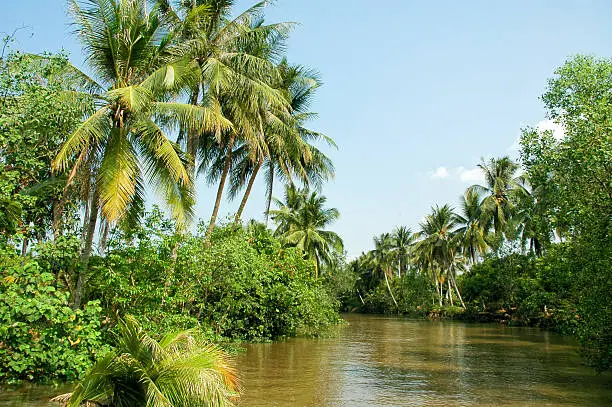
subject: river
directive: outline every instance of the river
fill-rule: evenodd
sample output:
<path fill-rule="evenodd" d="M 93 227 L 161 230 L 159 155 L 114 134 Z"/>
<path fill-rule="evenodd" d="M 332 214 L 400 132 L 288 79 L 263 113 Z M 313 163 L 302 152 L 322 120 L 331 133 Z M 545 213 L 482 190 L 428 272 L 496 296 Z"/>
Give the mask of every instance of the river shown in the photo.
<path fill-rule="evenodd" d="M 495 324 L 469 324 L 454 322 L 419 321 L 350 314 L 344 316 L 349 323 L 336 338 L 324 339 L 294 339 L 270 344 L 248 344 L 246 353 L 237 357 L 236 363 L 242 375 L 243 391 L 240 407 L 272 407 L 426 406 L 612 406 L 612 374 L 598 375 L 592 370 L 582 365 L 575 342 L 570 338 L 533 328 L 510 328 Z M 59 391 L 46 387 L 28 387 L 15 390 L 5 389 L 0 396 L 0 407 L 47 406 L 47 397 Z"/>

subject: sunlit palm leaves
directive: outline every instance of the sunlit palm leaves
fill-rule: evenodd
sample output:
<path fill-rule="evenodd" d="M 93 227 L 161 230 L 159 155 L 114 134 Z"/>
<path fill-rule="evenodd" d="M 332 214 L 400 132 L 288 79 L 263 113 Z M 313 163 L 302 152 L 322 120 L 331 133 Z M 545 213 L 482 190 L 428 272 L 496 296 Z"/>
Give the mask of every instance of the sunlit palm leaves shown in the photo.
<path fill-rule="evenodd" d="M 120 325 L 117 348 L 97 362 L 82 381 L 75 388 L 73 393 L 58 397 L 57 400 L 68 400 L 67 406 L 77 407 L 87 402 L 94 405 L 124 407 L 165 406 L 232 406 L 238 390 L 237 376 L 227 356 L 216 346 L 203 343 L 188 332 L 167 335 L 158 342 L 147 334 L 133 317 L 128 317 Z"/>
<path fill-rule="evenodd" d="M 165 131 L 181 126 L 204 132 L 230 129 L 230 123 L 218 114 L 214 106 L 194 106 L 173 102 L 182 89 L 200 80 L 199 72 L 188 59 L 178 58 L 174 51 L 170 35 L 157 8 L 146 10 L 144 2 L 129 0 L 98 0 L 78 1 L 74 0 L 70 2 L 76 30 L 88 57 L 87 61 L 100 82 L 91 88 L 109 90 L 95 94 L 99 109 L 87 118 L 67 140 L 54 162 L 55 170 L 64 170 L 71 166 L 77 168 L 89 159 L 100 164 L 95 178 L 96 204 L 100 206 L 102 216 L 112 223 L 125 216 L 129 208 L 142 202 L 145 179 L 153 183 L 164 195 L 179 223 L 183 223 L 191 217 L 193 201 L 191 181 L 185 169 L 186 158 L 177 145 L 169 140 Z"/>

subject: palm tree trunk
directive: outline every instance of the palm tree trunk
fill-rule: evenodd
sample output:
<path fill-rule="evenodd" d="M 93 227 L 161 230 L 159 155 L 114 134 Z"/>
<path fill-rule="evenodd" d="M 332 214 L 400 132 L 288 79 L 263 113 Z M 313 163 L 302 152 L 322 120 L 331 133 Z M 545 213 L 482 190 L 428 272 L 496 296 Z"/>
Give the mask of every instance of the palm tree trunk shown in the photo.
<path fill-rule="evenodd" d="M 78 309 L 80 308 L 87 275 L 89 261 L 92 253 L 93 239 L 95 234 L 99 208 L 97 204 L 97 193 L 94 191 L 92 198 L 89 216 L 89 223 L 86 231 L 85 244 L 81 253 L 81 267 L 78 275 L 74 294 L 73 309 Z"/>
<path fill-rule="evenodd" d="M 265 216 L 265 220 L 266 226 L 268 225 L 269 215 L 271 204 L 273 192 L 274 176 L 274 166 L 272 162 L 270 162 L 269 165 L 269 183 L 267 200 L 266 207 Z"/>
<path fill-rule="evenodd" d="M 452 283 L 453 285 L 463 308 L 466 309 L 466 307 L 463 300 L 461 295 L 458 289 L 454 275 L 454 270 L 452 273 L 451 271 Z"/>
<path fill-rule="evenodd" d="M 99 254 L 102 255 L 105 253 L 107 245 L 110 228 L 108 221 L 104 220 L 102 221 L 103 225 L 102 232 L 100 239 L 100 242 L 98 250 Z"/>
<path fill-rule="evenodd" d="M 186 150 L 189 159 L 187 167 L 187 172 L 190 179 L 194 184 L 195 182 L 196 156 L 197 154 L 198 142 L 199 134 L 192 130 L 191 131 L 187 131 Z M 199 88 L 191 94 L 190 99 L 190 104 L 196 106 L 198 105 L 199 92 Z"/>
<path fill-rule="evenodd" d="M 263 157 L 261 157 L 258 162 L 251 176 L 244 195 L 240 205 L 238 211 L 235 216 L 234 225 L 237 226 L 241 218 L 244 209 L 251 192 L 256 177 L 260 169 L 263 164 Z"/>
<path fill-rule="evenodd" d="M 399 312 L 399 307 L 395 298 L 392 292 L 388 279 L 387 273 L 385 272 L 383 272 L 388 290 L 395 305 Z"/>
<path fill-rule="evenodd" d="M 53 216 L 53 222 L 52 226 L 54 237 L 56 241 L 61 233 L 61 223 L 63 211 L 65 205 L 68 199 L 68 190 L 76 174 L 80 161 L 84 158 L 86 151 L 84 150 L 80 155 L 77 160 L 77 162 L 72 169 L 69 175 L 65 185 L 62 192 L 62 195 L 58 203 L 54 205 Z"/>
<path fill-rule="evenodd" d="M 29 243 L 29 239 L 28 237 L 24 237 L 22 241 L 21 254 L 22 258 L 26 256 Z"/>
<path fill-rule="evenodd" d="M 454 306 L 452 295 L 452 291 L 451 287 L 450 278 L 448 278 L 447 281 L 448 289 L 448 293 L 447 291 L 448 298 L 450 302 L 451 306 Z"/>
<path fill-rule="evenodd" d="M 217 193 L 215 203 L 211 217 L 206 233 L 206 240 L 208 245 L 210 245 L 210 239 L 215 226 L 215 223 L 217 218 L 222 196 L 225 185 L 226 179 L 231 166 L 231 160 L 233 145 L 235 138 L 234 134 L 232 133 L 228 142 L 225 163 L 221 176 Z"/>

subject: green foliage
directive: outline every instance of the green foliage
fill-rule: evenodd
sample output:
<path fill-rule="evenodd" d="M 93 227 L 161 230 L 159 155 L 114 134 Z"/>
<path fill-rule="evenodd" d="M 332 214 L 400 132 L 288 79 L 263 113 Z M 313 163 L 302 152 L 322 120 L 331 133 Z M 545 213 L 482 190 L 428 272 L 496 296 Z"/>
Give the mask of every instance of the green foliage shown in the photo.
<path fill-rule="evenodd" d="M 81 383 L 76 385 L 73 393 L 56 397 L 56 401 L 67 401 L 67 406 L 74 407 L 92 404 L 104 406 L 124 406 L 139 407 L 165 405 L 180 406 L 232 406 L 238 389 L 236 373 L 227 355 L 217 347 L 200 340 L 189 331 L 165 335 L 159 342 L 150 336 L 133 317 L 127 317 L 119 323 L 116 349 L 97 362 Z"/>
<path fill-rule="evenodd" d="M 391 289 L 397 302 L 397 307 L 396 307 L 385 283 L 381 282 L 365 299 L 366 304 L 364 308 L 367 312 L 382 313 L 397 313 L 408 316 L 426 316 L 431 309 L 434 301 L 435 301 L 434 292 L 430 279 L 423 275 L 413 272 L 409 272 L 400 278 L 393 279 L 390 284 Z"/>
<path fill-rule="evenodd" d="M 67 91 L 75 84 L 75 79 L 66 74 L 66 69 L 69 65 L 66 55 L 47 55 L 40 57 L 15 52 L 0 60 L 0 153 L 0 232 L 9 233 L 20 232 L 20 236 L 41 240 L 53 222 L 53 205 L 59 201 L 66 179 L 51 174 L 51 163 L 66 135 L 76 127 L 85 111 L 91 106 L 87 96 L 76 98 L 66 98 Z"/>
<path fill-rule="evenodd" d="M 612 295 L 612 184 L 610 174 L 612 166 L 612 139 L 609 132 L 612 127 L 612 60 L 579 55 L 569 60 L 556 71 L 543 98 L 549 117 L 564 128 L 564 138 L 558 140 L 549 132 L 541 133 L 534 129 L 525 129 L 521 141 L 521 154 L 524 165 L 532 182 L 539 187 L 538 199 L 541 207 L 534 220 L 540 225 L 546 225 L 559 236 L 571 241 L 570 248 L 561 262 L 551 256 L 549 267 L 559 279 L 560 289 L 564 292 L 571 288 L 578 311 L 579 320 L 577 333 L 587 359 L 601 370 L 609 369 L 612 362 L 612 335 L 609 328 L 612 324 L 612 312 L 609 305 L 609 299 Z"/>
<path fill-rule="evenodd" d="M 52 379 L 65 380 L 75 380 L 82 376 L 99 355 L 108 350 L 101 338 L 101 308 L 98 301 L 89 302 L 82 310 L 72 310 L 68 305 L 69 293 L 57 286 L 56 277 L 52 274 L 43 270 L 35 260 L 15 258 L 8 253 L 1 256 L 0 280 L 0 381 L 16 381 L 20 380 L 41 381 Z"/>
<path fill-rule="evenodd" d="M 285 245 L 295 247 L 305 254 L 307 258 L 315 262 L 314 276 L 318 277 L 321 264 L 329 266 L 333 260 L 334 253 L 341 253 L 343 249 L 342 239 L 334 232 L 324 229 L 339 218 L 339 211 L 335 208 L 325 208 L 326 198 L 315 191 L 311 191 L 307 188 L 299 189 L 292 185 L 288 185 L 285 191 L 285 203 L 275 199 L 278 209 L 270 211 L 272 218 L 278 226 L 274 235 L 279 237 Z"/>
<path fill-rule="evenodd" d="M 283 248 L 267 229 L 251 227 L 247 230 L 230 226 L 216 229 L 212 237 L 212 245 L 208 245 L 202 234 L 179 236 L 163 232 L 165 220 L 155 210 L 147 219 L 143 227 L 131 234 L 136 237 L 129 245 L 125 235 L 119 234 L 111 241 L 111 249 L 106 257 L 94 259 L 91 264 L 92 276 L 89 299 L 98 299 L 110 315 L 121 317 L 127 312 L 143 319 L 145 326 L 154 333 L 199 327 L 211 337 L 223 337 L 235 339 L 270 339 L 301 334 L 314 334 L 338 322 L 337 305 L 324 288 L 321 282 L 313 279 L 313 265 L 302 257 L 301 252 L 294 248 Z"/>

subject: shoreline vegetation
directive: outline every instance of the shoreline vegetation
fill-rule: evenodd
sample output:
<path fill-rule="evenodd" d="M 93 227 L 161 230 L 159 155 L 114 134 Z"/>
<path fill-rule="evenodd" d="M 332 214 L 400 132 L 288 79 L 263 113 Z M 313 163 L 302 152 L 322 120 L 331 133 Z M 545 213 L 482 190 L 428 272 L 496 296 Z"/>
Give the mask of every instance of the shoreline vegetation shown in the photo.
<path fill-rule="evenodd" d="M 233 405 L 240 389 L 225 353 L 209 343 L 268 341 L 297 336 L 319 336 L 341 323 L 340 311 L 537 326 L 577 337 L 585 362 L 602 372 L 612 364 L 612 242 L 610 236 L 612 217 L 612 60 L 574 55 L 554 73 L 542 98 L 548 117 L 564 131 L 562 135 L 533 128 L 522 128 L 520 158 L 484 158 L 479 166 L 484 181 L 467 188 L 457 205 L 435 205 L 415 230 L 402 226 L 374 238 L 374 249 L 348 261 L 341 237 L 331 229 L 341 213 L 329 205 L 321 189 L 336 171 L 323 149 L 337 147 L 331 138 L 307 127 L 315 114 L 310 109 L 321 81 L 316 70 L 287 62 L 284 49 L 293 24 L 264 22 L 264 1 L 236 16 L 232 1 L 77 0 L 70 3 L 70 12 L 87 61 L 88 72 L 79 71 L 64 54 L 33 55 L 11 48 L 16 34 L 5 37 L 0 63 L 0 382 L 76 382 L 75 396 L 59 400 L 75 407 L 89 400 L 100 405 L 154 405 L 168 399 L 185 406 L 215 400 L 216 405 Z M 194 221 L 195 191 L 207 183 L 218 188 L 209 221 Z M 256 180 L 266 184 L 266 212 L 263 220 L 241 219 Z M 233 221 L 218 221 L 222 200 L 239 198 L 241 203 Z M 146 206 L 145 186 L 157 192 L 165 208 Z M 284 199 L 276 199 L 278 186 L 284 186 Z"/>

